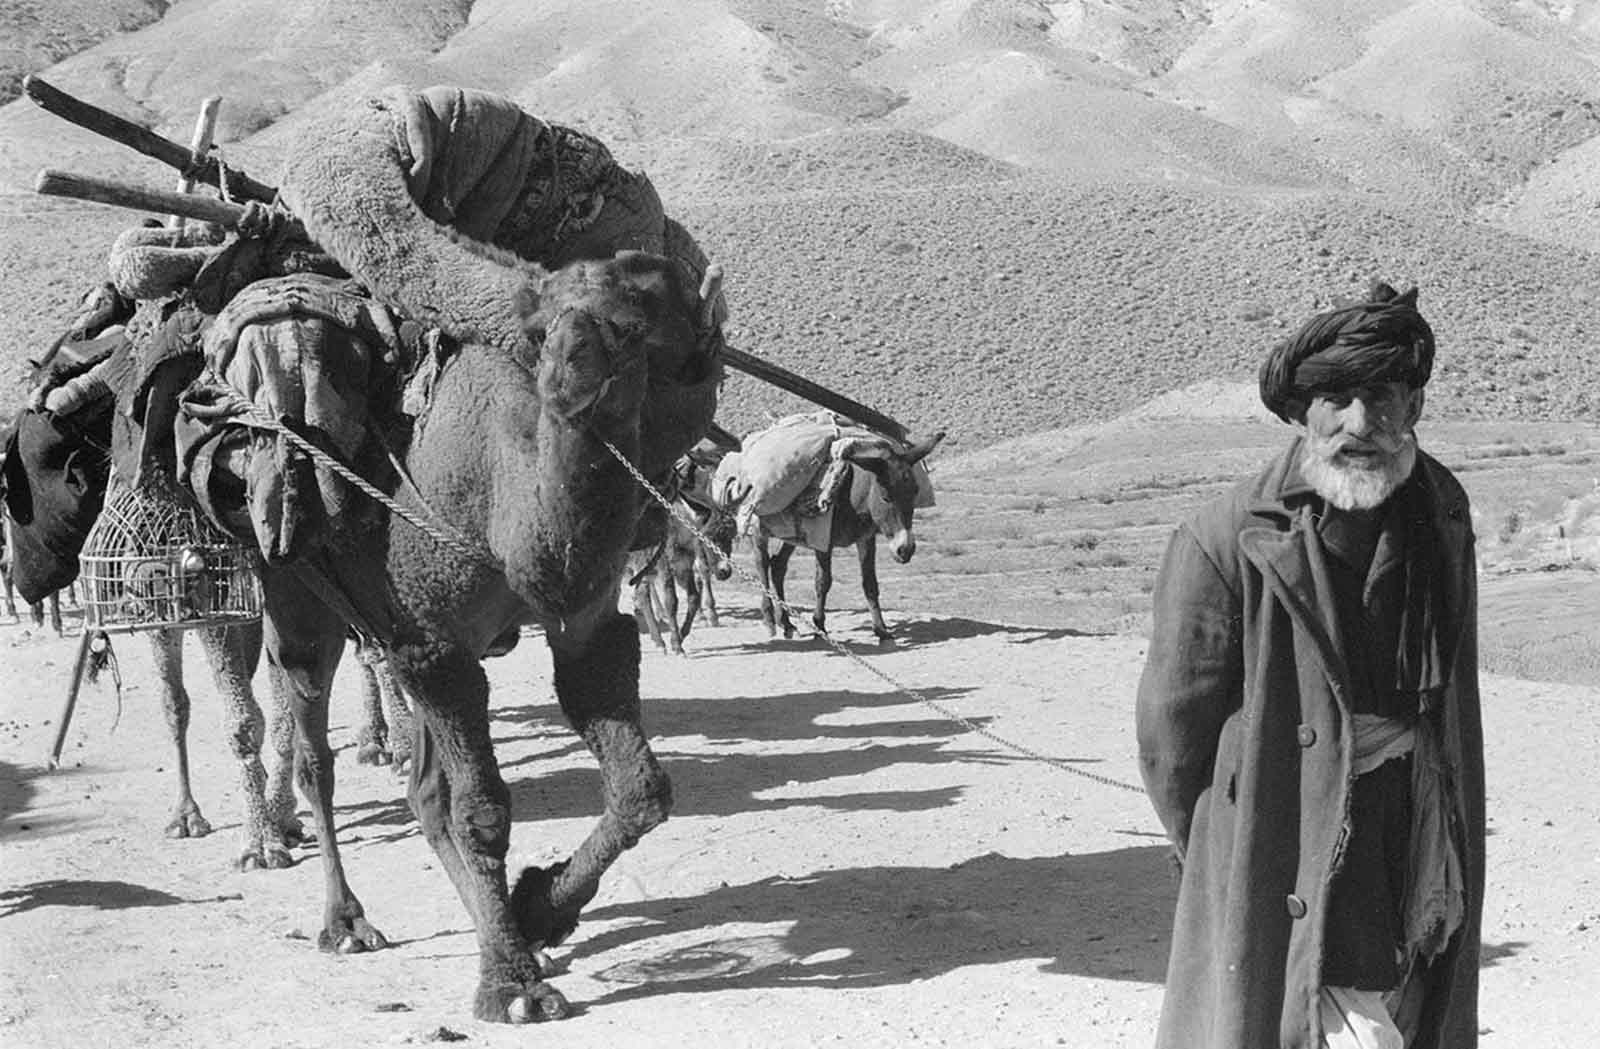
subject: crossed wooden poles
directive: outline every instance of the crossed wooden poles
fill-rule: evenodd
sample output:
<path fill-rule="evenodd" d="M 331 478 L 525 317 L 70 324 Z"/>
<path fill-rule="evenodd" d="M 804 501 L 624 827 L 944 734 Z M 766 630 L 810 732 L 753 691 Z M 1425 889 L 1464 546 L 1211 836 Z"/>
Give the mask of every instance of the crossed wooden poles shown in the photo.
<path fill-rule="evenodd" d="M 279 191 L 234 168 L 221 165 L 210 149 L 219 98 L 205 99 L 191 145 L 187 147 L 61 90 L 32 74 L 23 79 L 24 94 L 46 111 L 161 162 L 178 171 L 181 179 L 176 193 L 49 169 L 40 172 L 34 185 L 37 193 L 91 201 L 135 210 L 166 214 L 172 226 L 191 219 L 235 227 L 247 209 L 236 201 L 275 202 Z M 909 432 L 901 423 L 886 415 L 771 362 L 726 345 L 722 354 L 727 365 L 902 442 L 909 442 Z M 56 768 L 92 649 L 95 632 L 83 632 L 66 699 L 58 721 L 47 764 Z M 737 449 L 739 439 L 713 422 L 710 435 L 718 444 Z M 225 200 L 187 192 L 197 181 L 224 190 Z M 61 349 L 64 339 L 56 341 L 35 366 L 42 370 Z"/>

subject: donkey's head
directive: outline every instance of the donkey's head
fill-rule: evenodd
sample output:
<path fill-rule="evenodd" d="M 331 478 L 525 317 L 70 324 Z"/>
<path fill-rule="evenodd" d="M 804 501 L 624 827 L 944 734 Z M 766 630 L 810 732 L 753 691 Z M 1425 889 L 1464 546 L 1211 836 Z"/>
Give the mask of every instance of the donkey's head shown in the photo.
<path fill-rule="evenodd" d="M 899 563 L 909 562 L 917 549 L 912 527 L 914 512 L 918 505 L 931 505 L 931 491 L 925 473 L 916 467 L 945 437 L 942 430 L 929 438 L 903 446 L 881 436 L 844 438 L 834 452 L 836 459 L 854 466 L 848 498 L 856 512 L 870 519 L 877 533 L 890 541 L 890 552 Z"/>

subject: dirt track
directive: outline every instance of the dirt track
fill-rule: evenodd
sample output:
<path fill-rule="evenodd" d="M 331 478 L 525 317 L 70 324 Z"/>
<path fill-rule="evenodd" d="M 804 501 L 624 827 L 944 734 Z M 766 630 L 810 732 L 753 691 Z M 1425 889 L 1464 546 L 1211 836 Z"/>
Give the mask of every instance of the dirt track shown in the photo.
<path fill-rule="evenodd" d="M 952 721 L 816 642 L 767 642 L 741 593 L 723 627 L 696 631 L 686 660 L 645 653 L 646 724 L 677 789 L 676 815 L 618 863 L 561 958 L 571 969 L 555 982 L 580 1010 L 557 1028 L 515 1032 L 470 1019 L 475 949 L 468 918 L 409 817 L 399 782 L 340 753 L 338 818 L 353 886 L 395 947 L 378 955 L 338 958 L 315 951 L 321 887 L 314 849 L 291 871 L 234 874 L 236 792 L 209 684 L 194 651 L 196 792 L 217 833 L 184 843 L 161 838 L 174 781 L 144 644 L 129 638 L 119 647 L 128 688 L 119 723 L 109 689 L 89 690 L 69 733 L 67 770 L 41 769 L 75 641 L 0 628 L 1 919 L 0 1042 L 9 1047 L 341 1047 L 433 1041 L 443 1027 L 479 1045 L 646 1046 L 938 1045 L 1131 1047 L 1148 1044 L 1158 1008 L 1174 879 L 1145 798 L 1021 755 Z M 1595 690 L 1487 677 L 1491 832 L 1483 1016 L 1485 1049 L 1588 1046 L 1600 981 L 1600 802 L 1586 784 L 1600 759 Z M 839 613 L 830 624 L 868 663 L 951 712 L 1079 770 L 1135 784 L 1130 710 L 1143 642 L 950 618 L 899 617 L 902 644 L 879 651 L 861 613 Z M 541 642 L 530 636 L 511 656 L 491 661 L 497 747 L 516 805 L 512 865 L 550 862 L 572 849 L 599 810 L 594 764 L 558 719 Z M 348 740 L 356 693 L 346 660 L 335 710 L 335 742 Z"/>

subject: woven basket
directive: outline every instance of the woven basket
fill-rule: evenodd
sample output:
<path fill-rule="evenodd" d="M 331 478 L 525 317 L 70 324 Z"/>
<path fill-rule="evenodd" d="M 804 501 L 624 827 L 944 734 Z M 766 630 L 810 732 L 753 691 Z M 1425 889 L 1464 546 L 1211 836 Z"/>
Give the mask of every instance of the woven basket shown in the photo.
<path fill-rule="evenodd" d="M 239 544 L 208 521 L 183 496 L 124 488 L 109 498 L 89 534 L 79 558 L 86 628 L 110 633 L 162 629 L 183 629 L 235 625 L 260 619 L 262 598 L 253 549 Z"/>

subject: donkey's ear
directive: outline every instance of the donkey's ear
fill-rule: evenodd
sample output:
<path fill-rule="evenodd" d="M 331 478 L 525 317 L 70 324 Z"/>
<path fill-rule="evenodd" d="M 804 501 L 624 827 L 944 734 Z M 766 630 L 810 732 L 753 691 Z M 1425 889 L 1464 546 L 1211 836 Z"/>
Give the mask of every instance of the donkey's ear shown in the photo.
<path fill-rule="evenodd" d="M 915 443 L 909 446 L 905 454 L 906 461 L 911 464 L 915 464 L 932 452 L 942 441 L 946 435 L 946 431 L 938 431 L 931 437 Z"/>

